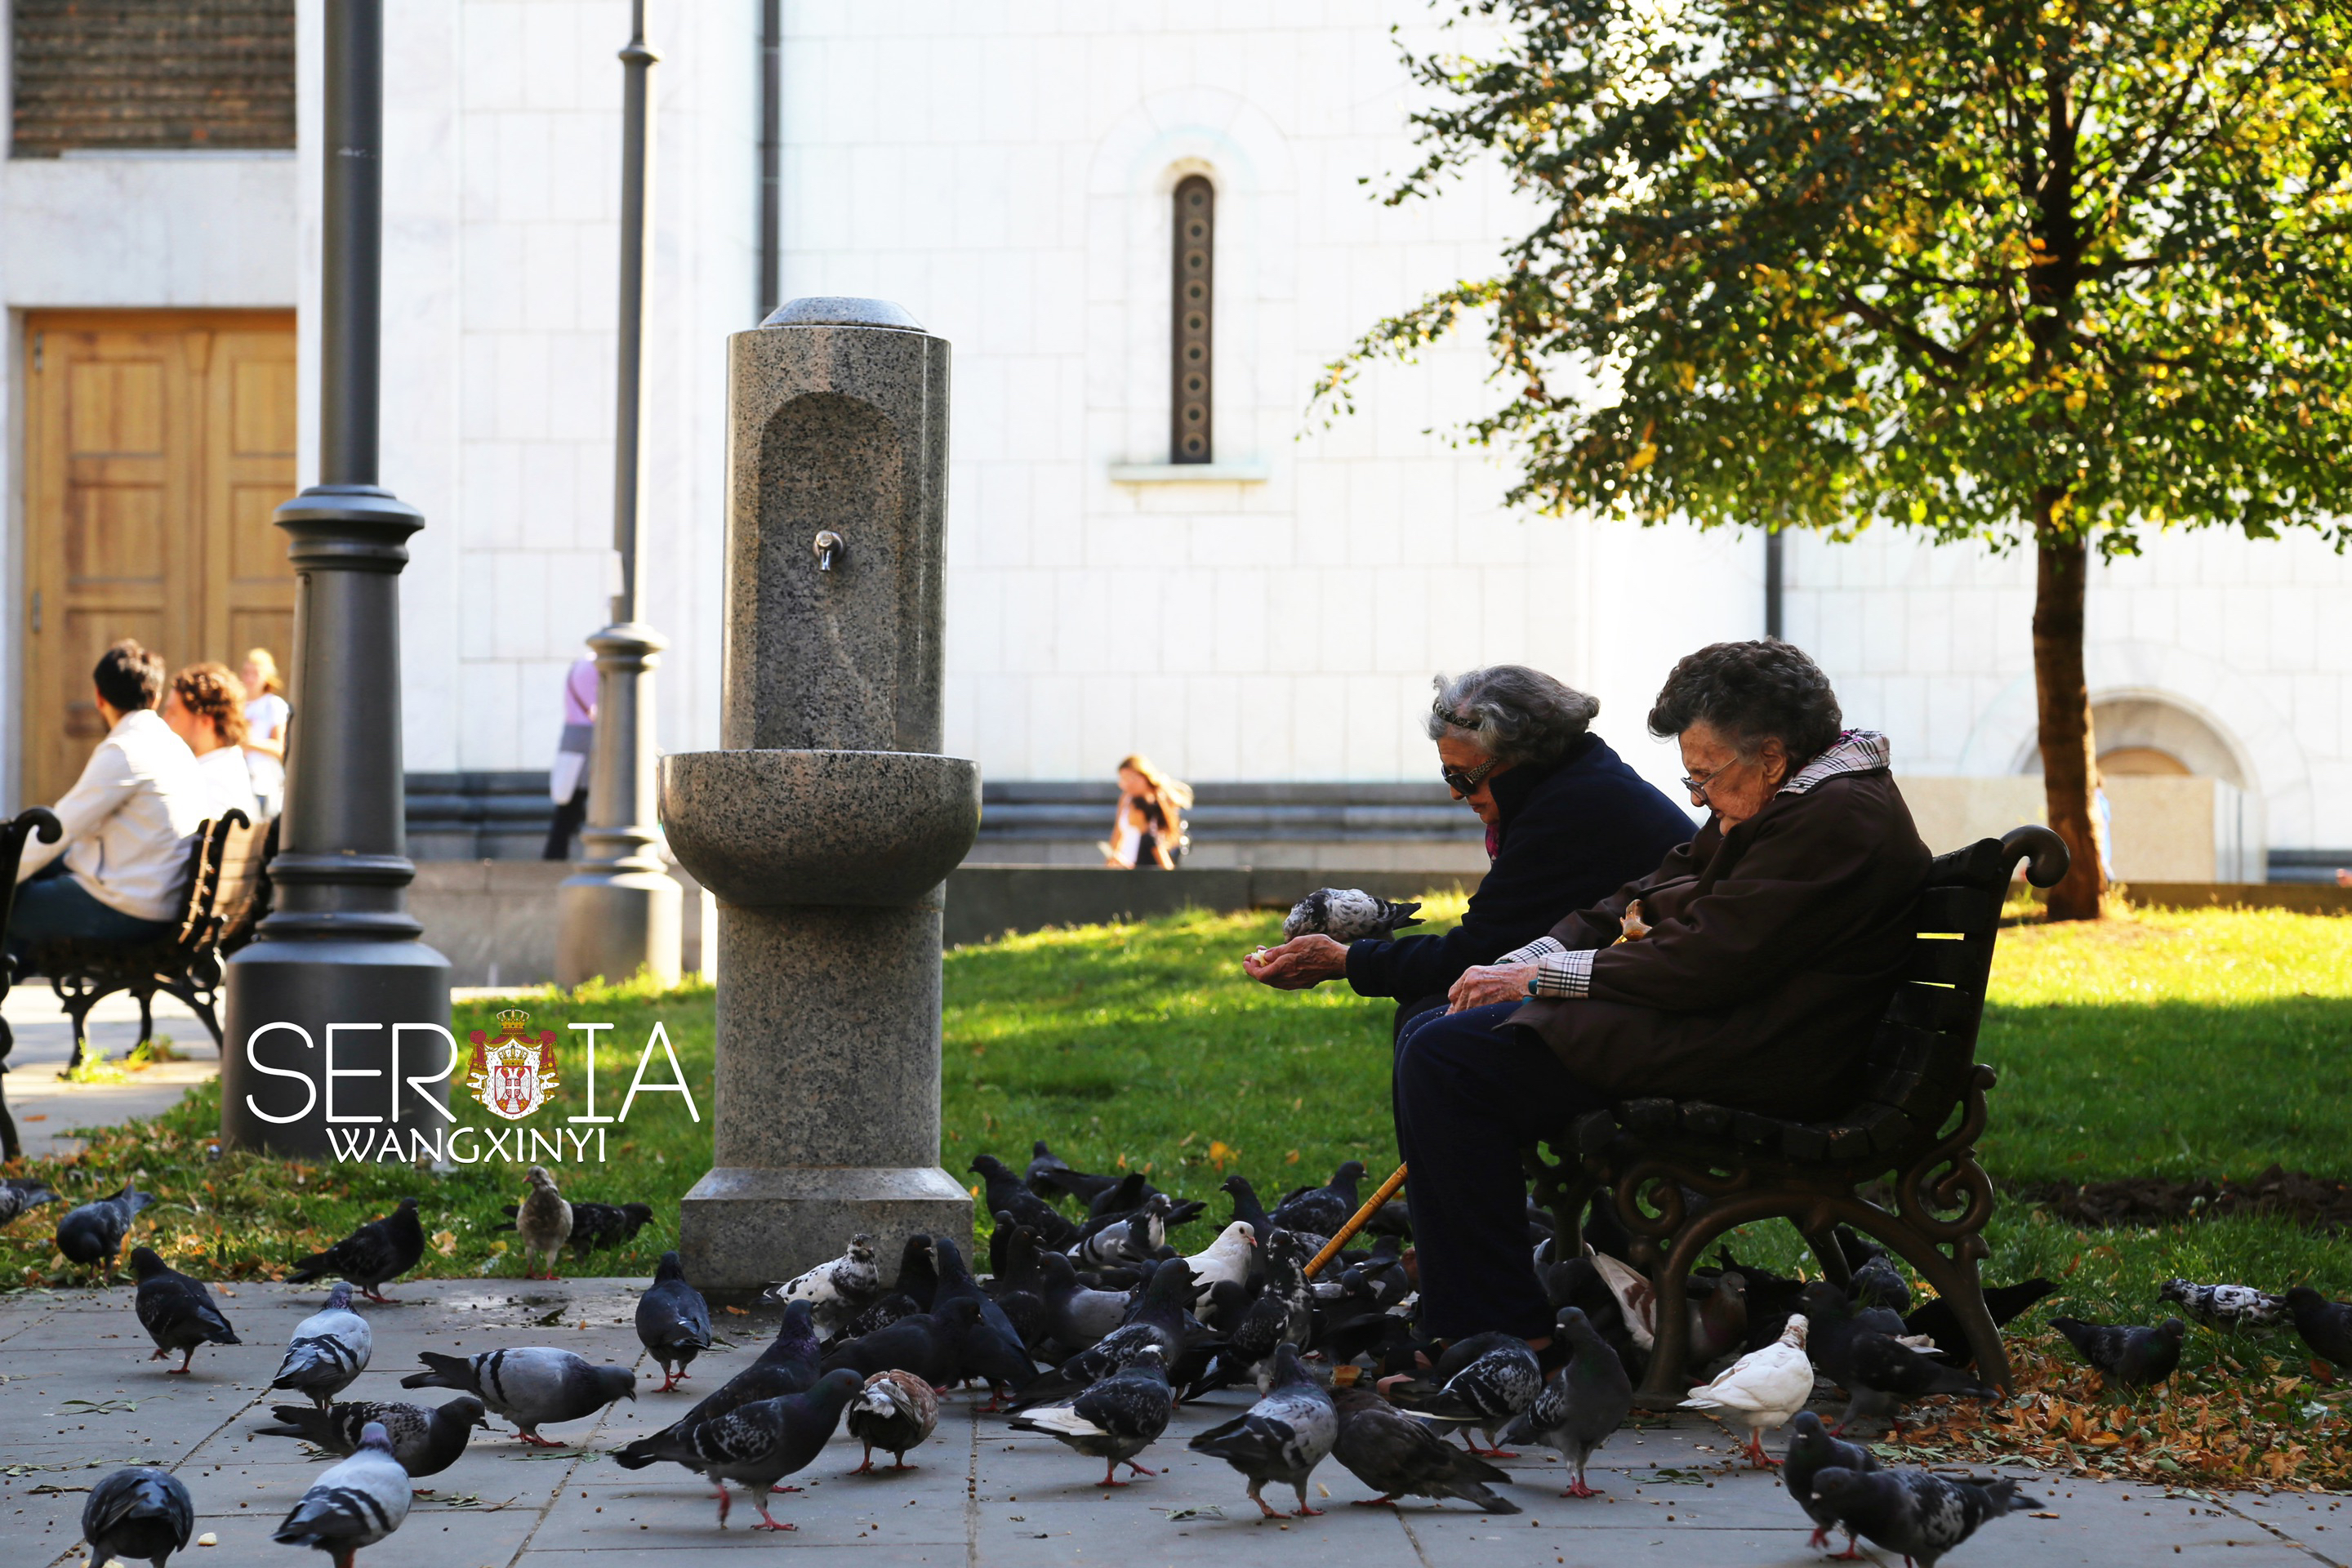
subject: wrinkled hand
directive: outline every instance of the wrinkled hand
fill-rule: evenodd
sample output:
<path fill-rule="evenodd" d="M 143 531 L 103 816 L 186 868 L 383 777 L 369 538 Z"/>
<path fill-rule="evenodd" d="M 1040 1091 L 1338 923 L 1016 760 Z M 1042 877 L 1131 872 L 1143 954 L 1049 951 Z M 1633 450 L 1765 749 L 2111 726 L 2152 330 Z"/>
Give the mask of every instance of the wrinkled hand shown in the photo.
<path fill-rule="evenodd" d="M 1326 934 L 1306 934 L 1272 948 L 1259 950 L 1244 957 L 1244 969 L 1250 977 L 1275 988 L 1289 990 L 1307 989 L 1323 981 L 1345 977 L 1348 948 Z"/>
<path fill-rule="evenodd" d="M 1538 967 L 1533 963 L 1472 966 L 1448 990 L 1449 1013 L 1497 1003 L 1527 1000 L 1528 984 Z"/>

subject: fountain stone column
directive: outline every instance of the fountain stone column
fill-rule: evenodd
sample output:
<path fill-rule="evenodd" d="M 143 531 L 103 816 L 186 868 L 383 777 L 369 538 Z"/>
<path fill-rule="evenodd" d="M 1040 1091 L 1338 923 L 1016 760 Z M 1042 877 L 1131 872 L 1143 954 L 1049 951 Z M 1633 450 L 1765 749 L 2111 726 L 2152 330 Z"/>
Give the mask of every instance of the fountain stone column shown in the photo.
<path fill-rule="evenodd" d="M 719 900 L 715 1165 L 683 1200 L 680 1245 L 690 1278 L 723 1292 L 748 1290 L 837 1255 L 852 1233 L 871 1234 L 887 1268 L 909 1235 L 971 1236 L 971 1198 L 940 1165 L 942 884 L 976 837 L 981 803 L 978 764 L 940 754 L 950 345 L 884 300 L 825 298 L 793 300 L 731 341 L 721 751 L 666 755 L 659 768 L 660 816 L 676 857 Z"/>

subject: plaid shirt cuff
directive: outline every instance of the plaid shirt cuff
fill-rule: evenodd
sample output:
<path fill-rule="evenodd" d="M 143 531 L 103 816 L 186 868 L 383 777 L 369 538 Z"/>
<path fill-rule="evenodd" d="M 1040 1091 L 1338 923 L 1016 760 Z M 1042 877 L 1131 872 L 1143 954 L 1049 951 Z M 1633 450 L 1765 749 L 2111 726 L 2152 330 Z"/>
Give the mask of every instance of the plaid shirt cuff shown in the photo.
<path fill-rule="evenodd" d="M 1530 985 L 1530 995 L 1541 998 L 1583 998 L 1589 994 L 1594 952 L 1588 951 L 1558 952 L 1546 955 L 1538 961 L 1538 972 Z"/>
<path fill-rule="evenodd" d="M 1564 952 L 1563 945 L 1554 938 L 1544 936 L 1503 955 L 1494 961 L 1496 965 L 1511 965 L 1535 962 L 1548 955 Z"/>

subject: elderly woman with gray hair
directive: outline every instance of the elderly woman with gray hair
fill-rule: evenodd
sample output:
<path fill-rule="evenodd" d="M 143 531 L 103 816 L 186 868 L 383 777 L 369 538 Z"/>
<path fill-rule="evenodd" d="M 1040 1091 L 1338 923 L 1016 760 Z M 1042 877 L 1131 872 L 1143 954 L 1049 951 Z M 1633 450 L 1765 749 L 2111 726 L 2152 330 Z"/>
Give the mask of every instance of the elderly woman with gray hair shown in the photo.
<path fill-rule="evenodd" d="M 1500 664 L 1435 681 L 1436 698 L 1425 722 L 1446 784 L 1484 823 L 1492 865 L 1458 926 L 1444 933 L 1341 943 L 1326 935 L 1304 935 L 1244 959 L 1249 975 L 1276 988 L 1301 989 L 1343 976 L 1359 994 L 1396 999 L 1398 1025 L 1443 1001 L 1460 975 L 1540 936 L 1567 916 L 1654 866 L 1668 849 L 1691 837 L 1691 822 L 1668 798 L 1633 772 L 1590 728 L 1598 701 L 1531 668 Z"/>
<path fill-rule="evenodd" d="M 1852 1074 L 1892 993 L 1930 858 L 1892 777 L 1885 737 L 1845 729 L 1827 677 L 1798 648 L 1769 640 L 1708 646 L 1674 667 L 1648 718 L 1653 733 L 1678 740 L 1691 799 L 1712 814 L 1694 839 L 1666 854 L 1657 869 L 1563 920 L 1546 935 L 1460 976 L 1447 1005 L 1408 1021 L 1396 1046 L 1392 1104 L 1404 1159 L 1427 1331 L 1443 1339 L 1496 1329 L 1542 1341 L 1552 1315 L 1528 1259 L 1519 1149 L 1591 1110 L 1642 1096 L 1681 1097 L 1795 1119 L 1833 1114 L 1852 1100 Z"/>

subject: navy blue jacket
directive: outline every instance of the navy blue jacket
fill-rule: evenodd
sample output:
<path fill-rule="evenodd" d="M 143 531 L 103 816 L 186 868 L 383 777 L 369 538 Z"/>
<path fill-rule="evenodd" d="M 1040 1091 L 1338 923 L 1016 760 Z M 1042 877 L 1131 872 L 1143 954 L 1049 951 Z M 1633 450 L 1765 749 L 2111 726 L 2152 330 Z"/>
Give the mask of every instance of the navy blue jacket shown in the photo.
<path fill-rule="evenodd" d="M 1668 851 L 1693 839 L 1695 826 L 1669 798 L 1638 774 L 1596 735 L 1587 732 L 1549 771 L 1517 766 L 1496 777 L 1493 786 L 1501 815 L 1498 847 L 1491 867 L 1459 925 L 1447 933 L 1358 941 L 1349 947 L 1346 978 L 1358 994 L 1408 1002 L 1443 994 L 1467 968 L 1486 963 L 1547 933 L 1567 917 L 1656 869 Z"/>

